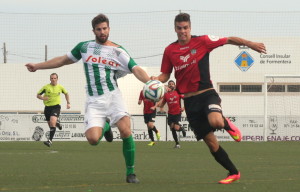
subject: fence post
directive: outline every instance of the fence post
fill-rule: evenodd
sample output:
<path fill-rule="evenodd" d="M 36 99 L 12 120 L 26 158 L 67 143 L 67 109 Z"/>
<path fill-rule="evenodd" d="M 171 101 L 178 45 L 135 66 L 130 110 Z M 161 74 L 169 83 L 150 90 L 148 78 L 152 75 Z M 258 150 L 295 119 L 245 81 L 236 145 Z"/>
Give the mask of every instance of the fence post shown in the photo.
<path fill-rule="evenodd" d="M 4 63 L 8 62 L 7 61 L 7 56 L 6 45 L 7 44 L 3 43 L 3 49 Z"/>
<path fill-rule="evenodd" d="M 48 53 L 47 49 L 47 45 L 45 45 L 45 61 L 47 61 L 47 51 Z"/>

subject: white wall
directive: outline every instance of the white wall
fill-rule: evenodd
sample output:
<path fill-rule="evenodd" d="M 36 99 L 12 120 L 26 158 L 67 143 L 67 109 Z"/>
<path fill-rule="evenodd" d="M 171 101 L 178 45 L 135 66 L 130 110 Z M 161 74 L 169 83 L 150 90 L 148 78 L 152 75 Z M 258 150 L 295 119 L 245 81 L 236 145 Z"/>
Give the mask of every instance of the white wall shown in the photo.
<path fill-rule="evenodd" d="M 83 72 L 83 67 L 81 61 L 75 64 L 66 66 L 61 68 L 48 70 L 43 70 L 32 73 L 28 72 L 23 63 L 17 63 L 0 64 L 0 110 L 43 110 L 43 105 L 42 101 L 36 98 L 37 91 L 44 85 L 50 82 L 49 75 L 54 72 L 58 73 L 59 77 L 59 83 L 63 85 L 69 91 L 71 100 L 71 106 L 72 110 L 78 110 L 84 113 L 85 91 L 84 87 L 86 81 Z M 222 82 L 229 82 L 233 83 L 238 82 L 263 82 L 264 74 L 300 74 L 300 56 L 299 52 L 300 42 L 300 38 L 269 38 L 265 39 L 257 39 L 255 40 L 265 42 L 268 51 L 268 55 L 290 55 L 290 58 L 284 59 L 292 62 L 289 64 L 261 64 L 261 61 L 267 61 L 267 59 L 263 58 L 257 53 L 251 50 L 247 50 L 255 61 L 252 67 L 247 72 L 242 72 L 236 65 L 234 61 L 237 56 L 242 50 L 235 46 L 226 45 L 215 50 L 211 53 L 210 60 L 210 66 L 211 76 L 214 84 Z M 224 113 L 232 115 L 244 115 L 261 114 L 263 110 L 263 95 L 251 94 L 243 94 L 227 95 L 221 94 Z M 119 86 L 122 91 L 130 113 L 133 114 L 142 114 L 142 106 L 137 105 L 139 93 L 143 86 L 132 74 L 118 80 Z M 151 75 L 158 75 L 160 72 L 160 67 L 146 67 L 145 70 Z M 283 42 L 291 46 L 287 49 L 280 44 Z M 62 97 L 62 105 L 64 110 L 66 104 L 65 99 Z M 271 58 L 270 60 L 283 60 L 278 58 Z"/>

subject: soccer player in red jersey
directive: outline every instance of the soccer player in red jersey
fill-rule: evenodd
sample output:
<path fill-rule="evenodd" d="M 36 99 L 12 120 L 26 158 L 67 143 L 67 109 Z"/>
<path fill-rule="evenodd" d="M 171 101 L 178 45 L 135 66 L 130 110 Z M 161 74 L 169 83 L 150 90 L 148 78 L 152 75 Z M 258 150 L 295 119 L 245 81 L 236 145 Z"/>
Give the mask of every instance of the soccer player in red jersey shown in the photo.
<path fill-rule="evenodd" d="M 144 105 L 143 111 L 144 117 L 144 121 L 147 126 L 149 137 L 151 141 L 148 145 L 151 146 L 155 145 L 154 136 L 153 137 L 153 132 L 155 132 L 158 142 L 160 139 L 160 134 L 158 130 L 156 128 L 154 122 L 155 122 L 156 112 L 157 103 L 145 98 L 142 91 L 141 90 L 138 102 L 139 106 L 143 101 Z"/>
<path fill-rule="evenodd" d="M 180 146 L 177 135 L 176 131 L 182 131 L 183 137 L 187 136 L 185 130 L 181 127 L 180 123 L 181 119 L 181 113 L 184 109 L 181 105 L 181 100 L 184 96 L 183 95 L 178 93 L 176 89 L 175 90 L 176 86 L 175 81 L 171 80 L 168 83 L 168 91 L 165 93 L 163 98 L 160 104 L 161 112 L 165 112 L 163 110 L 164 105 L 167 103 L 168 107 L 168 124 L 172 133 L 175 143 L 175 147 L 173 148 L 180 148 Z"/>
<path fill-rule="evenodd" d="M 229 184 L 240 179 L 240 173 L 232 162 L 224 149 L 220 146 L 213 130 L 220 129 L 225 129 L 231 136 L 237 142 L 241 141 L 241 134 L 238 128 L 233 125 L 230 121 L 222 115 L 221 100 L 218 94 L 213 87 L 210 77 L 209 64 L 209 55 L 211 51 L 220 46 L 227 44 L 239 46 L 246 46 L 260 53 L 266 53 L 266 49 L 264 43 L 254 42 L 237 37 L 220 37 L 208 35 L 196 36 L 191 36 L 191 26 L 190 15 L 186 13 L 180 13 L 175 18 L 174 25 L 178 40 L 165 48 L 161 66 L 161 74 L 157 77 L 150 77 L 165 83 L 169 78 L 174 68 L 178 93 L 184 94 L 184 104 L 188 120 L 197 140 L 203 139 L 216 161 L 229 171 L 228 177 L 220 181 L 221 184 Z"/>

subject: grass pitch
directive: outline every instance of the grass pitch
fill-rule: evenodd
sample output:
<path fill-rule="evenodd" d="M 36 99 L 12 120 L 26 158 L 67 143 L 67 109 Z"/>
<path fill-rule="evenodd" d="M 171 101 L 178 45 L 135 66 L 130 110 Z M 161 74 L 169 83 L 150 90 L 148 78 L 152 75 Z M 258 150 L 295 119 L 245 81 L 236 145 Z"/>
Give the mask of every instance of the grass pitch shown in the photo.
<path fill-rule="evenodd" d="M 232 160 L 241 172 L 241 181 L 228 185 L 216 184 L 220 180 L 225 178 L 227 173 L 213 158 L 203 142 L 181 142 L 181 149 L 173 149 L 174 142 L 159 142 L 153 147 L 146 146 L 148 142 L 136 142 L 136 173 L 140 181 L 140 184 L 126 184 L 125 179 L 125 164 L 122 154 L 122 142 L 116 142 L 110 143 L 102 142 L 97 146 L 91 146 L 86 142 L 54 142 L 50 149 L 41 142 L 0 142 L 0 191 L 19 192 L 128 192 L 194 192 L 198 191 L 212 192 L 239 191 L 260 192 L 299 191 L 300 187 L 300 142 L 243 142 L 239 143 L 231 142 L 221 142 L 222 147 L 227 151 Z"/>

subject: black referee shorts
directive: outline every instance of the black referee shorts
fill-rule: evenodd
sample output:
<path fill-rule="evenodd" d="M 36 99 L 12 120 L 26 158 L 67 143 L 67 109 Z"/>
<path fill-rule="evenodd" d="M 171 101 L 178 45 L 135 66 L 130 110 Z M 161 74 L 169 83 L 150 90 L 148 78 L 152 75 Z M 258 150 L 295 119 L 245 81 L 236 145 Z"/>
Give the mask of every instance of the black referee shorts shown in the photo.
<path fill-rule="evenodd" d="M 44 114 L 46 118 L 47 121 L 50 121 L 50 117 L 52 116 L 56 116 L 58 118 L 60 114 L 61 106 L 59 105 L 56 105 L 52 106 L 45 106 L 44 110 Z"/>

